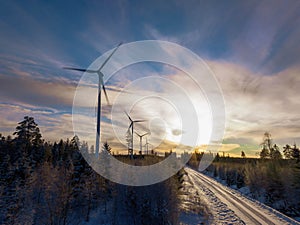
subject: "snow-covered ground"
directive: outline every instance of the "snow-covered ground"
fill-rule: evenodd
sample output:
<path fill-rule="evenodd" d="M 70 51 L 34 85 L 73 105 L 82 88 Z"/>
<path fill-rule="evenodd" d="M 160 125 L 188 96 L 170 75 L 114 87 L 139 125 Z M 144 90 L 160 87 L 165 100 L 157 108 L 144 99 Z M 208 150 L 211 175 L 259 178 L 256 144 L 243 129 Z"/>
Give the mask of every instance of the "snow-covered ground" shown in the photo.
<path fill-rule="evenodd" d="M 210 218 L 203 214 L 207 214 L 208 209 L 206 208 L 206 204 L 202 199 L 199 192 L 195 189 L 193 184 L 187 174 L 183 175 L 182 180 L 179 199 L 180 199 L 180 204 L 179 213 L 180 211 L 179 220 L 179 224 L 182 225 L 187 225 L 194 224 L 192 225 L 203 224 L 208 224 L 210 219 Z"/>
<path fill-rule="evenodd" d="M 185 168 L 188 175 L 190 181 L 193 185 L 194 190 L 201 194 L 210 208 L 213 224 L 264 224 L 269 225 L 276 224 L 274 225 L 295 224 L 300 224 L 300 223 L 265 205 L 259 202 L 244 196 L 240 193 L 221 184 L 213 179 L 194 170 L 189 168 Z"/>

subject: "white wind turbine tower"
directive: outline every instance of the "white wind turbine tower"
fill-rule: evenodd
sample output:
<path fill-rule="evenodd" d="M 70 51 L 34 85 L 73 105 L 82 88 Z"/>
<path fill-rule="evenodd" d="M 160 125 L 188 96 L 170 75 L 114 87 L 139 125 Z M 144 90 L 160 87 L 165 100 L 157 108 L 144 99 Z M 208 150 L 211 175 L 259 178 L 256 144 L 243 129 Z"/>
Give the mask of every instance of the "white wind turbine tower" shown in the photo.
<path fill-rule="evenodd" d="M 142 135 L 141 135 L 136 132 L 135 132 L 138 137 L 139 135 L 140 141 L 140 151 L 142 155 L 142 140 L 143 136 L 150 134 L 148 132 Z"/>
<path fill-rule="evenodd" d="M 146 150 L 146 154 L 149 155 L 149 145 L 151 147 L 151 151 L 153 151 L 153 144 L 149 143 L 147 138 L 146 136 L 146 141 L 145 145 L 144 145 Z"/>
<path fill-rule="evenodd" d="M 146 155 L 148 155 L 148 150 L 150 143 L 149 144 L 148 140 L 146 136 L 146 142 L 145 146 L 146 150 Z"/>
<path fill-rule="evenodd" d="M 131 128 L 131 146 L 128 146 L 128 152 L 130 155 L 132 160 L 133 156 L 133 137 L 134 127 L 134 123 L 144 122 L 147 120 L 132 120 L 132 119 L 126 111 L 125 112 L 125 113 L 129 119 L 130 120 L 130 124 L 128 128 L 128 130 L 129 132 Z"/>
<path fill-rule="evenodd" d="M 101 110 L 101 86 L 102 86 L 105 96 L 107 103 L 109 106 L 109 101 L 106 90 L 104 84 L 103 79 L 104 75 L 101 71 L 101 70 L 106 64 L 119 47 L 122 43 L 122 41 L 113 51 L 109 56 L 99 68 L 98 70 L 94 70 L 84 69 L 69 67 L 64 67 L 64 69 L 71 70 L 79 71 L 89 73 L 93 73 L 97 74 L 99 79 L 98 82 L 98 96 L 97 115 L 97 122 L 96 141 L 96 150 L 95 148 L 96 154 L 96 158 L 100 157 L 99 156 L 100 135 L 100 130 Z"/>

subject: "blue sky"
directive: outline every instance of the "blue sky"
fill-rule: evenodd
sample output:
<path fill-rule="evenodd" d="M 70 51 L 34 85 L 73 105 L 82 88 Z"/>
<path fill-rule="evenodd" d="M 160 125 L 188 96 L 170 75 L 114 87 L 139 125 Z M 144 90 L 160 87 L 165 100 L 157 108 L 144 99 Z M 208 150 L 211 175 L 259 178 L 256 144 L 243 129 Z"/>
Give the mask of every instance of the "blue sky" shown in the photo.
<path fill-rule="evenodd" d="M 300 1 L 275 1 L 127 1 L 2 1 L 0 9 L 1 13 L 1 34 L 0 38 L 1 52 L 1 63 L 0 76 L 1 82 L 0 113 L 1 117 L 0 132 L 6 134 L 12 133 L 16 123 L 26 114 L 31 114 L 36 117 L 45 137 L 52 139 L 72 136 L 71 121 L 72 103 L 76 86 L 82 74 L 61 70 L 63 66 L 87 67 L 100 55 L 113 48 L 121 41 L 125 43 L 142 40 L 152 39 L 172 41 L 190 49 L 204 59 L 212 69 L 219 81 L 224 94 L 227 116 L 227 123 L 225 138 L 236 144 L 257 144 L 266 130 L 270 131 L 275 139 L 282 143 L 294 140 L 300 141 L 299 130 L 299 96 L 300 26 Z M 57 129 L 62 133 L 56 137 Z"/>

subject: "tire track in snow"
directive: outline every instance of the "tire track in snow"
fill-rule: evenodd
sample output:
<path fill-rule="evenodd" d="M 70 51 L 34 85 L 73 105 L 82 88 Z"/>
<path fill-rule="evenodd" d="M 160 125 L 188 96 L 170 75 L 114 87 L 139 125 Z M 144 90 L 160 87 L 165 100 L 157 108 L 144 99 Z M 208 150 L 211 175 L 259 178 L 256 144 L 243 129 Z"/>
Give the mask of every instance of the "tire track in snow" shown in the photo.
<path fill-rule="evenodd" d="M 211 190 L 202 184 L 197 183 L 198 178 L 194 177 L 189 171 L 185 169 L 188 173 L 189 181 L 193 184 L 193 188 L 203 196 L 205 196 L 204 200 L 207 204 L 209 208 L 210 216 L 210 224 L 221 224 L 240 225 L 245 225 L 245 224 L 226 204 L 219 200 Z"/>
<path fill-rule="evenodd" d="M 231 191 L 226 187 L 210 178 L 196 171 L 189 168 L 185 168 L 195 185 L 209 189 L 220 201 L 224 203 L 232 210 L 233 210 L 238 217 L 247 224 L 269 224 L 267 225 L 300 224 L 299 222 L 293 221 L 290 217 L 288 221 L 283 218 L 281 218 L 286 216 L 282 215 L 281 217 L 278 217 L 273 213 L 265 208 L 260 207 L 259 205 L 243 197 L 235 195 L 233 190 Z M 276 214 L 280 214 L 279 212 Z"/>

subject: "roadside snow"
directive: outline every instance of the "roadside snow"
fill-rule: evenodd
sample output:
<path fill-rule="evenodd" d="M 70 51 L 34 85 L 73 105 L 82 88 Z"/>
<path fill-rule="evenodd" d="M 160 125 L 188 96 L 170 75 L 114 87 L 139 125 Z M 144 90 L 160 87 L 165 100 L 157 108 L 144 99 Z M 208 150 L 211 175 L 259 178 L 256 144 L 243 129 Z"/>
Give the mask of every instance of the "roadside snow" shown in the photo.
<path fill-rule="evenodd" d="M 189 174 L 193 183 L 195 184 L 195 188 L 201 189 L 208 202 L 211 206 L 212 210 L 215 214 L 214 217 L 216 220 L 216 224 L 261 224 L 300 224 L 296 221 L 288 217 L 274 209 L 265 205 L 258 201 L 245 196 L 239 192 L 221 184 L 221 183 L 198 172 L 190 168 L 186 168 L 186 170 Z M 249 192 L 246 187 L 240 191 L 245 193 Z M 227 216 L 222 219 L 222 215 Z"/>
<path fill-rule="evenodd" d="M 217 182 L 222 184 L 228 189 L 234 189 L 235 192 L 236 190 L 237 195 L 239 195 L 242 197 L 247 199 L 247 201 L 255 202 L 257 205 L 263 209 L 265 209 L 274 214 L 278 217 L 288 221 L 291 223 L 289 224 L 299 224 L 296 222 L 300 222 L 300 217 L 294 217 L 292 218 L 287 216 L 273 208 L 265 204 L 265 199 L 264 195 L 258 196 L 253 196 L 248 186 L 243 187 L 238 189 L 235 184 L 229 187 L 228 186 L 225 180 L 223 180 L 218 177 L 214 177 L 212 173 L 208 172 L 205 172 L 204 174 Z M 278 202 L 278 204 L 281 204 L 281 202 Z"/>
<path fill-rule="evenodd" d="M 180 207 L 179 224 L 182 225 L 196 225 L 207 224 L 209 220 L 208 216 L 203 215 L 203 211 L 206 214 L 207 209 L 205 208 L 205 204 L 206 203 L 202 202 L 201 197 L 198 192 L 194 187 L 189 178 L 185 173 L 182 178 L 182 180 L 179 199 L 180 199 Z"/>
<path fill-rule="evenodd" d="M 207 206 L 205 209 L 208 215 L 207 223 L 210 224 L 214 224 L 218 225 L 222 224 L 230 224 L 235 225 L 246 224 L 230 209 L 229 209 L 227 205 L 219 200 L 215 195 L 213 192 L 203 185 L 196 183 L 194 179 L 188 174 L 188 178 L 190 186 L 189 187 L 188 193 L 193 196 L 193 193 L 197 193 L 197 195 L 199 199 L 202 203 L 203 204 Z M 195 224 L 193 223 L 188 223 L 191 224 Z"/>

